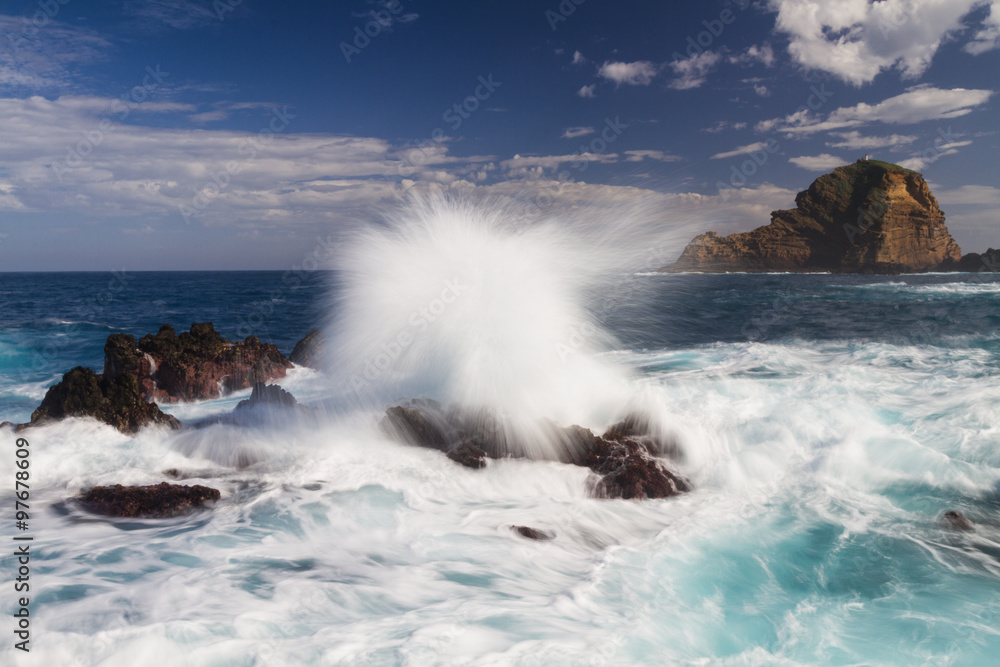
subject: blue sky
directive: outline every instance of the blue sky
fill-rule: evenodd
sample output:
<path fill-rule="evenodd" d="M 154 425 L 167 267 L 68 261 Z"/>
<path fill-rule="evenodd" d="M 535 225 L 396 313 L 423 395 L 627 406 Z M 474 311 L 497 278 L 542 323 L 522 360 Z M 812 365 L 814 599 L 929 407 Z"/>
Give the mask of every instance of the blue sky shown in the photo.
<path fill-rule="evenodd" d="M 1000 86 L 1000 0 L 787 0 L 666 3 L 589 0 L 446 2 L 204 0 L 39 0 L 2 3 L 0 17 L 0 270 L 290 269 L 356 222 L 376 218 L 414 193 L 435 191 L 507 201 L 539 213 L 637 204 L 670 225 L 681 219 L 725 234 L 768 223 L 770 210 L 786 207 L 818 175 L 867 153 L 921 171 L 930 183 L 964 252 L 1000 247 L 997 90 Z"/>

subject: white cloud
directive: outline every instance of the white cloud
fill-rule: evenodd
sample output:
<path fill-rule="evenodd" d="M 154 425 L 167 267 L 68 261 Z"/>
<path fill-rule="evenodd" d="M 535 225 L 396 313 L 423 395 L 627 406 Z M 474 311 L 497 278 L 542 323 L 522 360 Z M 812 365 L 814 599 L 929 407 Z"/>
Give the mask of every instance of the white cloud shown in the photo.
<path fill-rule="evenodd" d="M 194 196 L 201 191 L 208 202 L 197 219 L 207 224 L 274 225 L 284 222 L 329 220 L 354 207 L 369 206 L 399 194 L 404 189 L 400 181 L 407 178 L 423 188 L 457 186 L 479 180 L 493 158 L 449 156 L 445 143 L 424 148 L 395 145 L 377 138 L 295 133 L 293 119 L 287 130 L 268 134 L 222 130 L 193 130 L 139 125 L 151 113 L 191 113 L 195 107 L 177 102 L 146 102 L 131 110 L 123 123 L 111 98 L 64 96 L 51 101 L 38 96 L 25 99 L 0 97 L 0 145 L 4 145 L 4 172 L 0 188 L 0 208 L 57 215 L 83 211 L 92 218 L 140 217 L 152 223 L 162 219 L 180 220 L 180 205 L 192 206 Z M 271 130 L 271 117 L 261 117 L 259 128 Z"/>
<path fill-rule="evenodd" d="M 789 37 L 789 54 L 796 62 L 806 68 L 828 72 L 851 84 L 860 85 L 871 81 L 883 70 L 898 69 L 906 79 L 918 77 L 926 70 L 942 43 L 962 32 L 964 28 L 962 21 L 983 0 L 880 0 L 874 3 L 867 0 L 770 0 L 769 9 L 777 13 L 776 29 Z M 991 33 L 988 25 L 980 34 L 984 34 L 982 42 L 989 41 Z"/>
<path fill-rule="evenodd" d="M 916 86 L 908 89 L 903 93 L 873 105 L 861 103 L 852 107 L 842 107 L 830 113 L 825 120 L 801 110 L 784 118 L 763 121 L 756 126 L 757 131 L 767 132 L 774 129 L 789 135 L 805 135 L 834 130 L 859 127 L 876 122 L 891 124 L 912 124 L 929 120 L 945 120 L 963 116 L 987 102 L 994 91 L 961 88 L 943 89 L 927 86 Z"/>
<path fill-rule="evenodd" d="M 576 50 L 574 53 L 572 61 L 574 65 L 583 63 L 587 60 L 580 51 Z"/>
<path fill-rule="evenodd" d="M 76 86 L 76 78 L 73 73 L 74 66 L 103 60 L 115 47 L 103 37 L 88 29 L 64 24 L 53 20 L 38 28 L 22 17 L 0 15 L 0 33 L 2 40 L 0 47 L 0 90 L 30 93 L 73 90 Z"/>
<path fill-rule="evenodd" d="M 716 64 L 720 61 L 722 56 L 716 52 L 708 50 L 701 53 L 693 55 L 685 59 L 678 59 L 669 64 L 677 77 L 669 84 L 672 88 L 680 90 L 696 88 L 705 83 L 707 75 Z"/>
<path fill-rule="evenodd" d="M 570 127 L 565 129 L 561 137 L 570 139 L 593 134 L 596 130 L 592 127 Z"/>
<path fill-rule="evenodd" d="M 823 172 L 831 170 L 837 167 L 845 165 L 848 162 L 839 157 L 824 153 L 816 156 L 806 156 L 789 158 L 789 162 L 801 168 L 812 171 L 819 171 Z"/>
<path fill-rule="evenodd" d="M 761 84 L 754 84 L 754 90 L 757 95 L 762 97 L 766 97 L 770 96 L 770 91 L 765 85 Z"/>
<path fill-rule="evenodd" d="M 708 159 L 723 159 L 743 155 L 764 149 L 767 147 L 768 143 L 763 141 L 749 144 L 750 145 L 741 146 L 730 151 L 723 152 L 713 155 Z"/>
<path fill-rule="evenodd" d="M 629 150 L 624 152 L 626 156 L 625 162 L 639 162 L 648 159 L 665 162 L 674 162 L 683 159 L 679 156 L 656 150 Z"/>
<path fill-rule="evenodd" d="M 827 146 L 834 148 L 865 149 L 900 146 L 912 143 L 919 137 L 915 135 L 900 135 L 894 134 L 886 136 L 864 136 L 858 131 L 832 133 L 836 136 L 840 137 L 840 141 L 828 142 Z"/>
<path fill-rule="evenodd" d="M 982 29 L 977 32 L 972 41 L 966 44 L 964 48 L 969 54 L 978 55 L 994 49 L 1000 48 L 1000 0 L 994 0 L 990 5 L 990 11 L 987 17 L 983 22 Z"/>
<path fill-rule="evenodd" d="M 577 93 L 577 95 L 583 98 L 596 98 L 596 84 L 591 85 L 585 85 L 581 87 Z"/>
<path fill-rule="evenodd" d="M 742 121 L 736 122 L 721 120 L 711 127 L 702 130 L 709 133 L 719 133 L 727 129 L 738 130 L 747 128 L 747 123 Z"/>
<path fill-rule="evenodd" d="M 764 44 L 760 46 L 754 45 L 750 46 L 747 50 L 737 55 L 729 57 L 729 62 L 735 64 L 749 65 L 759 62 L 763 64 L 767 67 L 771 67 L 775 61 L 775 57 L 773 49 L 769 44 Z"/>
<path fill-rule="evenodd" d="M 934 190 L 936 197 L 940 204 L 967 205 L 985 205 L 1000 209 L 1000 188 L 991 186 L 973 185 L 965 185 L 952 190 Z"/>
<path fill-rule="evenodd" d="M 960 141 L 945 143 L 940 143 L 939 139 L 937 142 L 927 149 L 911 158 L 898 162 L 900 166 L 917 171 L 922 171 L 942 157 L 957 154 L 959 148 L 971 145 L 972 141 Z"/>
<path fill-rule="evenodd" d="M 594 153 L 586 152 L 555 156 L 522 156 L 518 154 L 511 159 L 500 161 L 499 166 L 510 178 L 542 178 L 547 172 L 556 170 L 562 165 L 567 164 L 571 165 L 586 163 L 617 163 L 619 155 L 612 153 Z"/>
<path fill-rule="evenodd" d="M 658 72 L 659 67 L 649 61 L 639 61 L 630 63 L 620 62 L 606 62 L 598 69 L 598 75 L 619 85 L 623 84 L 634 85 L 649 85 Z"/>

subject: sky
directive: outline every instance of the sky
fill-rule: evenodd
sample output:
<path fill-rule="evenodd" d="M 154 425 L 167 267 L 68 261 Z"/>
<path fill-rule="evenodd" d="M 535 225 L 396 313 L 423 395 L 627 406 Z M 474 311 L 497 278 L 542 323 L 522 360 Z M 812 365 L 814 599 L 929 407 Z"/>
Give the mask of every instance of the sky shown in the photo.
<path fill-rule="evenodd" d="M 794 207 L 794 196 L 822 174 L 867 154 L 923 172 L 947 217 L 948 226 L 965 253 L 1000 246 L 1000 113 L 1000 0 L 717 0 L 690 2 L 582 0 L 480 0 L 473 2 L 413 0 L 32 0 L 2 0 L 0 9 L 0 270 L 287 270 L 324 257 L 340 231 L 383 215 L 415 194 L 438 192 L 507 203 L 527 216 L 567 210 L 635 205 L 661 216 L 665 227 L 681 221 L 728 234 L 767 224 L 772 210 Z"/>

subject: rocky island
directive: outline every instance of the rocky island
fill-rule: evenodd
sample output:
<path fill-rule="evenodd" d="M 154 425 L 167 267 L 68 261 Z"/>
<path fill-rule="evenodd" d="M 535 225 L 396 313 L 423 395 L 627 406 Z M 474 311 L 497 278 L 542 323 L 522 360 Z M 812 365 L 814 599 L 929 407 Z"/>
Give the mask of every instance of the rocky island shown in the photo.
<path fill-rule="evenodd" d="M 823 272 L 884 274 L 938 271 L 977 271 L 983 269 L 1000 270 L 995 264 L 1000 252 L 991 249 L 982 255 L 973 253 L 964 256 L 945 225 L 945 216 L 922 176 L 917 172 L 883 161 L 863 159 L 821 176 L 795 197 L 796 209 L 772 211 L 770 224 L 751 231 L 722 236 L 712 231 L 699 235 L 690 242 L 676 262 L 659 270 L 663 272 Z"/>

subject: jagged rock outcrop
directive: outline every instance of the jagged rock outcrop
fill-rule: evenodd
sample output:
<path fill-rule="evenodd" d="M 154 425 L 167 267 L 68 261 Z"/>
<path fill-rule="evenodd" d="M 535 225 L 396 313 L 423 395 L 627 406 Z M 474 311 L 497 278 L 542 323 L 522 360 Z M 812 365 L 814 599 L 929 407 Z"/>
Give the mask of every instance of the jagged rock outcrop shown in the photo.
<path fill-rule="evenodd" d="M 136 379 L 127 373 L 116 376 L 100 375 L 88 368 L 76 367 L 65 374 L 60 382 L 49 388 L 41 404 L 32 414 L 30 422 L 33 426 L 68 417 L 91 417 L 110 425 L 127 434 L 134 434 L 147 424 L 162 424 L 175 429 L 180 427 L 180 423 L 175 417 L 163 413 L 155 403 L 147 402 L 143 397 Z"/>
<path fill-rule="evenodd" d="M 597 436 L 588 429 L 578 426 L 563 428 L 549 425 L 550 456 L 562 462 L 590 468 L 594 473 L 588 481 L 588 488 L 592 496 L 602 498 L 642 499 L 670 497 L 691 490 L 690 484 L 668 467 L 664 455 L 677 453 L 676 443 L 665 443 L 650 435 L 650 421 L 639 415 L 632 415 L 608 429 L 603 436 Z M 379 425 L 386 434 L 409 444 L 442 451 L 454 462 L 473 469 L 485 467 L 488 459 L 527 457 L 529 449 L 525 444 L 511 440 L 499 420 L 482 410 L 466 411 L 454 408 L 447 410 L 434 401 L 418 400 L 407 405 L 389 408 Z"/>
<path fill-rule="evenodd" d="M 137 342 L 133 336 L 126 334 L 115 334 L 109 337 L 105 347 L 105 375 L 112 378 L 127 374 L 135 378 L 144 397 L 149 401 L 168 402 L 211 399 L 242 389 L 250 388 L 256 383 L 284 377 L 292 363 L 282 355 L 275 345 L 263 343 L 252 335 L 241 342 L 228 341 L 215 331 L 212 323 L 196 323 L 191 325 L 190 331 L 179 334 L 167 323 L 154 335 L 146 335 Z"/>
<path fill-rule="evenodd" d="M 290 360 L 297 365 L 304 366 L 315 369 L 319 368 L 323 348 L 326 343 L 325 333 L 317 328 L 308 332 L 304 338 L 296 343 L 289 357 Z"/>
<path fill-rule="evenodd" d="M 240 401 L 235 408 L 236 411 L 255 409 L 258 406 L 272 406 L 278 408 L 285 408 L 289 409 L 294 408 L 299 404 L 293 395 L 277 385 L 267 385 L 263 382 L 259 382 L 254 384 L 250 398 Z"/>
<path fill-rule="evenodd" d="M 934 270 L 943 265 L 955 264 L 961 260 L 961 250 L 945 226 L 945 217 L 922 176 L 917 172 L 877 160 L 859 160 L 820 177 L 796 197 L 796 209 L 773 211 L 770 224 L 750 231 L 721 237 L 714 232 L 705 233 L 692 240 L 675 263 L 660 270 L 667 272 L 714 272 L 825 271 L 855 273 L 895 273 Z"/>
<path fill-rule="evenodd" d="M 199 485 L 190 486 L 170 484 L 163 482 L 157 485 L 128 487 L 120 485 L 94 487 L 80 496 L 79 501 L 84 508 L 94 513 L 117 517 L 144 518 L 164 518 L 184 515 L 202 506 L 207 502 L 218 501 L 221 495 L 218 490 Z"/>
<path fill-rule="evenodd" d="M 940 267 L 941 270 L 952 270 L 962 272 L 1000 272 L 1000 250 L 990 248 L 984 253 L 969 253 L 962 256 L 961 260 L 953 264 L 947 262 Z"/>

